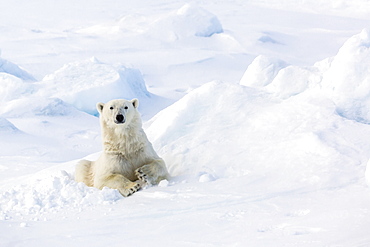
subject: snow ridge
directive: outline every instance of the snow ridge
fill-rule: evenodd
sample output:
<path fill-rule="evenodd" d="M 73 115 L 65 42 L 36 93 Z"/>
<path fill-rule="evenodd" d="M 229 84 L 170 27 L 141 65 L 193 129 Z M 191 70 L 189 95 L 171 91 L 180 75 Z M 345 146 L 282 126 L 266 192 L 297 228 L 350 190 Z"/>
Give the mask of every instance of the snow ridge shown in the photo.
<path fill-rule="evenodd" d="M 26 71 L 21 68 L 15 64 L 0 57 L 0 72 L 6 73 L 14 76 L 23 80 L 28 81 L 36 81 L 36 79 L 30 74 Z"/>

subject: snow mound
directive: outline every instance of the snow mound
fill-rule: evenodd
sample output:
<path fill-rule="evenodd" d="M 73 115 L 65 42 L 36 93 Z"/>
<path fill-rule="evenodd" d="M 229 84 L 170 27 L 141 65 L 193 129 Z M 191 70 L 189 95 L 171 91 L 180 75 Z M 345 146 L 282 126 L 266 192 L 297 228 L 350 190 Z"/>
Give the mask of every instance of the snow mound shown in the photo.
<path fill-rule="evenodd" d="M 360 34 L 355 35 L 345 42 L 335 57 L 323 60 L 310 67 L 288 66 L 283 61 L 263 56 L 258 56 L 248 67 L 240 81 L 241 86 L 242 85 L 263 89 L 281 99 L 286 99 L 304 92 L 308 89 L 318 87 L 336 106 L 336 110 L 341 116 L 358 121 L 366 123 L 370 123 L 370 30 L 363 30 Z"/>
<path fill-rule="evenodd" d="M 76 114 L 78 112 L 76 108 L 72 106 L 58 98 L 45 98 L 33 95 L 33 96 L 18 99 L 5 103 L 1 109 L 0 107 L 0 112 L 3 116 L 10 117 L 23 117 L 46 116 L 64 116 Z"/>
<path fill-rule="evenodd" d="M 319 83 L 321 79 L 319 69 L 315 67 L 302 67 L 289 65 L 282 60 L 261 55 L 254 59 L 254 60 L 248 67 L 240 81 L 241 85 L 257 88 L 262 88 L 268 92 L 274 94 L 277 98 L 285 99 L 303 92 L 307 89 L 313 87 Z"/>
<path fill-rule="evenodd" d="M 36 81 L 34 77 L 26 71 L 21 68 L 15 64 L 4 59 L 0 58 L 0 72 L 3 72 L 14 76 L 26 81 Z"/>
<path fill-rule="evenodd" d="M 21 79 L 13 75 L 7 73 L 1 72 L 0 73 L 0 102 L 4 102 L 19 98 L 29 94 L 33 91 L 33 88 L 31 83 L 25 82 Z"/>
<path fill-rule="evenodd" d="M 0 117 L 0 133 L 9 132 L 18 132 L 19 130 L 10 122 L 6 119 L 2 117 Z"/>
<path fill-rule="evenodd" d="M 351 181 L 354 173 L 349 171 L 355 166 L 354 161 L 349 159 L 347 153 L 343 153 L 332 147 L 341 146 L 350 149 L 351 143 L 343 143 L 342 138 L 336 136 L 336 126 L 342 126 L 341 117 L 335 114 L 335 108 L 331 101 L 323 97 L 317 96 L 313 97 L 309 94 L 301 94 L 283 101 L 279 100 L 271 95 L 260 90 L 246 87 L 240 85 L 218 82 L 210 82 L 194 90 L 172 105 L 159 113 L 147 123 L 146 130 L 149 138 L 166 162 L 172 175 L 177 176 L 187 175 L 191 179 L 202 182 L 218 178 L 248 176 L 252 179 L 261 178 L 270 180 L 277 188 L 297 188 L 315 186 L 337 186 L 341 183 Z M 200 177 L 196 174 L 208 174 Z"/>
<path fill-rule="evenodd" d="M 333 59 L 328 70 L 324 73 L 322 83 L 323 86 L 336 104 L 338 113 L 348 118 L 367 123 L 370 123 L 370 30 L 364 30 L 359 34 L 354 36 L 349 39 L 345 43 L 340 49 L 338 53 Z"/>
<path fill-rule="evenodd" d="M 303 92 L 307 89 L 316 86 L 320 82 L 321 78 L 318 71 L 315 67 L 310 67 L 306 68 L 297 66 L 287 66 L 279 71 L 277 75 L 269 85 L 267 85 L 265 89 L 269 92 L 273 93 L 277 97 L 282 99 L 286 99 L 292 96 L 297 95 Z"/>
<path fill-rule="evenodd" d="M 90 114 L 98 114 L 95 107 L 97 102 L 106 102 L 112 99 L 119 98 L 125 98 L 129 99 L 134 98 L 144 99 L 150 97 L 150 93 L 147 91 L 143 77 L 139 70 L 128 68 L 121 66 L 117 68 L 114 66 L 102 63 L 94 58 L 80 62 L 75 62 L 67 64 L 57 71 L 50 75 L 46 76 L 43 80 L 43 87 L 40 91 L 40 95 L 59 98 L 81 110 Z"/>
<path fill-rule="evenodd" d="M 153 24 L 151 32 L 156 33 L 164 37 L 167 37 L 171 40 L 175 40 L 179 39 L 193 36 L 204 37 L 209 37 L 217 33 L 222 33 L 223 29 L 221 24 L 217 17 L 203 8 L 194 6 L 189 4 L 186 4 L 178 10 L 170 13 L 166 16 L 160 18 Z"/>
<path fill-rule="evenodd" d="M 287 66 L 286 62 L 282 60 L 275 58 L 268 57 L 263 55 L 258 55 L 248 67 L 240 81 L 240 84 L 246 86 L 259 88 L 257 87 L 263 87 L 271 83 L 281 69 Z"/>
<path fill-rule="evenodd" d="M 51 175 L 47 177 L 41 178 L 28 184 L 17 186 L 7 191 L 0 192 L 0 219 L 5 220 L 10 219 L 16 216 L 31 217 L 36 220 L 44 214 L 52 212 L 57 212 L 68 209 L 73 210 L 81 210 L 96 205 L 112 204 L 123 198 L 118 191 L 106 188 L 99 190 L 95 188 L 88 187 L 82 183 L 78 183 L 71 179 L 68 173 L 61 171 L 59 175 Z"/>

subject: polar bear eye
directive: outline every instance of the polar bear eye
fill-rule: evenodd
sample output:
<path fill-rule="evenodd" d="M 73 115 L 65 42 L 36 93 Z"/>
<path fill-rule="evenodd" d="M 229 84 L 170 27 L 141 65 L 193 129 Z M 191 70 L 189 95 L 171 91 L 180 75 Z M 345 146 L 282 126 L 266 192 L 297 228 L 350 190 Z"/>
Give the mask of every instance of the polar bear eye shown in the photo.
<path fill-rule="evenodd" d="M 128 106 L 126 106 L 123 108 L 127 110 L 128 108 Z"/>
<path fill-rule="evenodd" d="M 110 110 L 113 110 L 115 108 L 112 106 L 111 105 Z"/>

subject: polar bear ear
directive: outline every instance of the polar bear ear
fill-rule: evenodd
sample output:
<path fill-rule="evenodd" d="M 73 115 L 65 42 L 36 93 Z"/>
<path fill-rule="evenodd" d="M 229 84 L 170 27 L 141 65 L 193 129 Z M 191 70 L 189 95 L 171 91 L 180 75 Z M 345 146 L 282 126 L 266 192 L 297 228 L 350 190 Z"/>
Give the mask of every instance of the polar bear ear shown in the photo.
<path fill-rule="evenodd" d="M 96 107 L 99 113 L 102 113 L 103 109 L 105 104 L 103 103 L 97 103 Z"/>
<path fill-rule="evenodd" d="M 139 100 L 135 98 L 136 99 L 132 99 L 130 102 L 133 104 L 134 108 L 138 108 L 139 104 Z"/>

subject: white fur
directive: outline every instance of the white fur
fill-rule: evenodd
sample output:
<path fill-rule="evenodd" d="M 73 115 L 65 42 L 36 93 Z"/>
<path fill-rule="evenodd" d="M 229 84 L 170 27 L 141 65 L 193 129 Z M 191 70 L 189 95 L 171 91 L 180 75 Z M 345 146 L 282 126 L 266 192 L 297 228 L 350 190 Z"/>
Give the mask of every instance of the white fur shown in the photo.
<path fill-rule="evenodd" d="M 153 184 L 157 184 L 162 180 L 168 178 L 168 173 L 164 161 L 157 155 L 143 130 L 140 115 L 137 109 L 139 103 L 137 99 L 129 100 L 113 100 L 105 104 L 101 103 L 97 103 L 97 108 L 100 114 L 100 122 L 102 131 L 103 151 L 100 157 L 95 161 L 81 160 L 76 167 L 75 177 L 77 182 L 83 182 L 87 185 L 101 189 L 107 187 L 118 189 L 123 196 L 128 196 L 140 189 L 146 183 Z"/>

